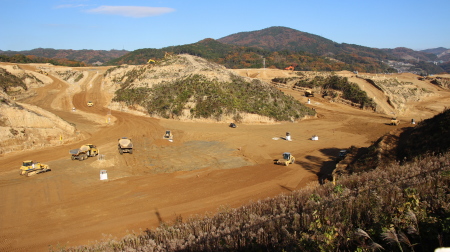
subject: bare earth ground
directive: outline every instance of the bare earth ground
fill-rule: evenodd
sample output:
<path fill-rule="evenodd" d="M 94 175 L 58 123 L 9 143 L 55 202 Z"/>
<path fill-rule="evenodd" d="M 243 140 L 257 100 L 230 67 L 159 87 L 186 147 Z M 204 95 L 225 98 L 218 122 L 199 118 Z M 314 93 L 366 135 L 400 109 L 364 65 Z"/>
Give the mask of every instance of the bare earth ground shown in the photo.
<path fill-rule="evenodd" d="M 136 233 L 147 228 L 156 228 L 160 222 L 173 222 L 178 215 L 185 220 L 194 215 L 212 213 L 221 208 L 234 207 L 301 188 L 311 184 L 318 184 L 317 172 L 330 172 L 335 166 L 334 160 L 340 149 L 352 146 L 367 146 L 384 134 L 398 127 L 386 125 L 391 116 L 329 102 L 319 97 L 312 97 L 310 106 L 316 109 L 319 117 L 292 123 L 239 125 L 234 129 L 223 123 L 184 122 L 146 117 L 108 109 L 108 105 L 112 95 L 102 89 L 102 75 L 106 68 L 96 68 L 89 71 L 89 80 L 76 87 L 51 76 L 53 83 L 36 90 L 37 95 L 22 102 L 33 104 L 45 109 L 76 125 L 82 141 L 69 143 L 63 142 L 58 146 L 36 150 L 8 153 L 0 157 L 0 251 L 45 251 L 52 247 L 84 245 L 109 238 L 120 238 L 129 233 Z M 409 127 L 408 121 L 413 117 L 418 121 L 434 116 L 450 104 L 450 93 L 431 85 L 427 88 L 435 90 L 436 94 L 419 102 L 409 104 L 410 109 L 401 119 L 403 123 L 399 127 Z M 69 150 L 86 143 L 97 144 L 104 159 L 93 158 L 83 161 L 70 160 Z M 18 175 L 21 162 L 29 159 L 42 162 L 50 165 L 53 171 L 31 177 L 22 177 Z M 117 150 L 117 138 L 130 137 L 135 145 L 133 154 L 120 155 Z M 261 70 L 248 70 L 245 74 L 268 79 L 287 74 L 282 70 Z M 286 151 L 296 156 L 296 163 L 287 167 L 273 164 L 273 159 L 278 159 Z M 308 100 L 298 91 L 282 90 L 304 103 Z M 161 138 L 166 130 L 171 130 L 174 135 L 173 143 Z M 108 180 L 99 180 L 99 170 L 107 170 Z M 292 141 L 282 140 L 287 131 L 291 133 Z M 94 107 L 86 107 L 87 100 L 94 101 Z M 319 141 L 310 141 L 312 135 L 319 135 Z M 70 111 L 72 107 L 78 108 L 75 112 Z"/>

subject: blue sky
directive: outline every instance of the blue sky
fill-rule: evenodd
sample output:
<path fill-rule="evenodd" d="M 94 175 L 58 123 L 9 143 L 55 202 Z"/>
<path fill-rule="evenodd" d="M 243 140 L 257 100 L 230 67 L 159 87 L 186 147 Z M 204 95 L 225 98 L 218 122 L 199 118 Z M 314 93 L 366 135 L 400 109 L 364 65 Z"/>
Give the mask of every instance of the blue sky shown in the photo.
<path fill-rule="evenodd" d="M 85 49 L 105 50 L 118 49 L 133 50 L 145 48 L 160 48 L 194 43 L 206 38 L 218 39 L 234 33 L 259 30 L 273 26 L 283 26 L 321 36 L 339 43 L 346 43 L 378 48 L 387 48 L 404 47 L 419 50 L 441 47 L 450 48 L 450 0 L 379 0 L 375 1 L 361 0 L 293 0 L 289 1 L 247 0 L 230 0 L 224 1 L 208 0 L 36 0 L 0 0 L 0 50 L 29 50 L 37 48 L 72 49 L 76 50 Z"/>

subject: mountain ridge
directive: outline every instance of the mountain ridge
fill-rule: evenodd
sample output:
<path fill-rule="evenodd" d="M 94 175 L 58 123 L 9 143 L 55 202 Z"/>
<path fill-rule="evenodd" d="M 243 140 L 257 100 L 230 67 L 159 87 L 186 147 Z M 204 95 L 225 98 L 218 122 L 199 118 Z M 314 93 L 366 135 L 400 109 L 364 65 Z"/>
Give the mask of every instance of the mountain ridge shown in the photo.
<path fill-rule="evenodd" d="M 218 39 L 206 38 L 191 44 L 165 47 L 160 49 L 145 48 L 132 51 L 118 50 L 103 51 L 99 50 L 60 50 L 40 48 L 21 52 L 27 55 L 32 55 L 48 57 L 61 57 L 84 62 L 88 64 L 106 64 L 110 65 L 125 64 L 146 64 L 150 58 L 163 58 L 166 52 L 179 53 L 185 53 L 206 58 L 229 68 L 263 68 L 261 58 L 274 59 L 268 67 L 283 68 L 292 64 L 301 65 L 301 61 L 315 62 L 315 66 L 307 66 L 299 67 L 295 70 L 308 70 L 329 71 L 344 70 L 374 72 L 392 72 L 405 71 L 423 74 L 450 72 L 448 61 L 450 61 L 450 50 L 442 47 L 417 51 L 403 47 L 399 47 L 392 49 L 382 49 L 344 43 L 337 43 L 329 39 L 320 36 L 286 27 L 274 26 L 259 30 L 235 33 Z M 396 60 L 412 65 L 408 67 L 394 70 Z M 11 55 L 19 52 L 0 51 L 0 55 Z M 389 65 L 389 61 L 395 62 Z M 424 62 L 418 64 L 419 60 Z"/>

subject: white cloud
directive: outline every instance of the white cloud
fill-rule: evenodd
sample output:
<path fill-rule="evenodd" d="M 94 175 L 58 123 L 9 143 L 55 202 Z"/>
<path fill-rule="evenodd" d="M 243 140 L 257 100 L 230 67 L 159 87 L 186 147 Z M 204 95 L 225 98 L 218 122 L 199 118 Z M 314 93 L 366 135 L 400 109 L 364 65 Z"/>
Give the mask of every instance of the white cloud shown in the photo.
<path fill-rule="evenodd" d="M 124 16 L 129 17 L 141 18 L 142 17 L 155 16 L 175 11 L 176 10 L 171 8 L 165 7 L 153 7 L 133 6 L 101 6 L 93 9 L 87 10 L 87 12 L 94 13 L 107 14 Z"/>

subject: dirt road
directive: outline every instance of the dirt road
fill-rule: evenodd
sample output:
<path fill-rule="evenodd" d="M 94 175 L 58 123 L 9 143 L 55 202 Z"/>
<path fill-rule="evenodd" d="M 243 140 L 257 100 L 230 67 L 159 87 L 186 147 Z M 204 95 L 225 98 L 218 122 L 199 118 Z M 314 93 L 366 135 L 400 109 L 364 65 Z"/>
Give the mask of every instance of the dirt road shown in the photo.
<path fill-rule="evenodd" d="M 127 234 L 158 226 L 160 222 L 171 222 L 180 216 L 185 220 L 193 215 L 212 213 L 223 207 L 237 207 L 244 204 L 301 188 L 310 183 L 317 184 L 317 173 L 329 171 L 334 167 L 334 160 L 340 149 L 353 145 L 366 146 L 395 127 L 386 124 L 389 120 L 389 116 L 329 102 L 318 97 L 311 98 L 311 105 L 318 113 L 318 118 L 292 123 L 239 125 L 232 129 L 225 123 L 184 122 L 151 118 L 108 109 L 108 105 L 112 95 L 104 90 L 102 79 L 103 67 L 91 71 L 86 81 L 76 88 L 53 76 L 53 83 L 37 90 L 37 95 L 23 102 L 33 104 L 49 110 L 77 127 L 81 141 L 38 150 L 10 153 L 0 157 L 0 251 L 47 251 L 49 246 L 57 247 L 81 245 L 114 237 L 120 238 Z M 412 105 L 411 112 L 420 113 L 423 119 L 438 113 L 450 103 L 450 92 L 441 90 L 438 95 Z M 53 171 L 31 177 L 22 177 L 18 175 L 21 162 L 30 159 L 49 164 Z M 99 147 L 102 160 L 94 157 L 84 161 L 71 161 L 69 151 L 86 143 L 92 143 Z M 117 149 L 117 140 L 122 137 L 131 138 L 135 146 L 133 154 L 120 155 Z M 283 152 L 291 152 L 296 158 L 296 163 L 286 167 L 273 164 L 273 159 L 279 159 Z M 283 90 L 302 102 L 306 102 L 306 98 L 299 92 Z M 161 138 L 166 130 L 171 130 L 174 135 L 173 143 Z M 100 170 L 107 170 L 108 180 L 99 180 Z M 292 141 L 282 140 L 287 131 L 291 133 Z M 311 135 L 318 135 L 319 141 L 311 141 Z M 94 101 L 94 107 L 87 107 L 87 101 Z M 405 116 L 401 121 L 405 122 L 410 119 Z M 406 123 L 399 127 L 411 126 Z"/>

